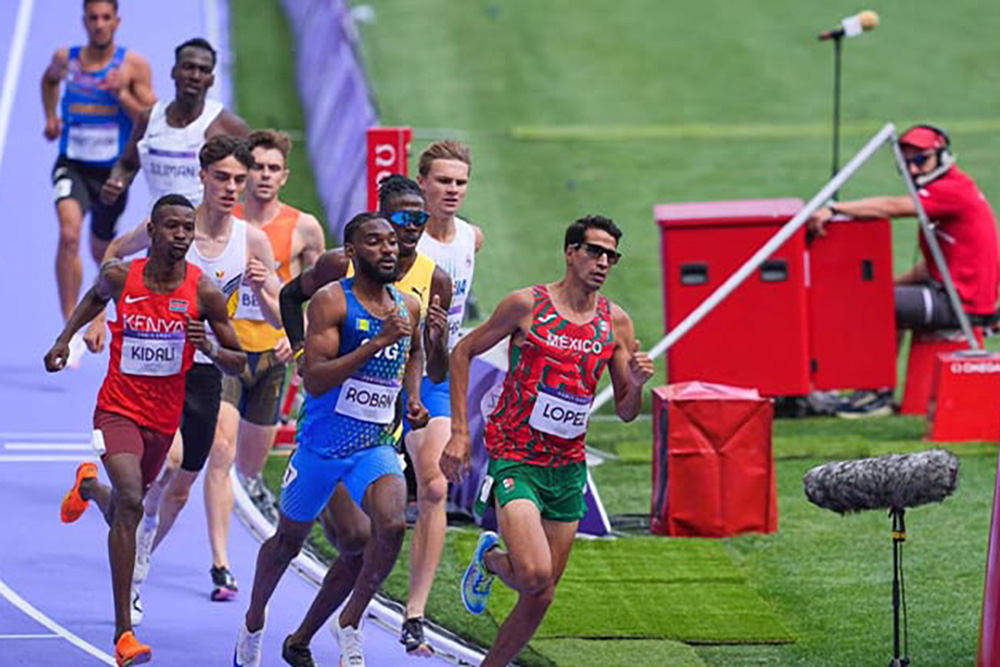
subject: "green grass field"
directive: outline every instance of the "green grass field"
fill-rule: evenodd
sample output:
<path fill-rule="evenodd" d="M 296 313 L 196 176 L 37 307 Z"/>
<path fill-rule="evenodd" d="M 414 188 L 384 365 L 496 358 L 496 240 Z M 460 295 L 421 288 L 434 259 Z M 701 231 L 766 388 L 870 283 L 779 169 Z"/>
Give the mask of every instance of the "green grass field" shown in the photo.
<path fill-rule="evenodd" d="M 623 226 L 625 260 L 613 273 L 606 291 L 632 314 L 639 335 L 648 347 L 663 334 L 658 238 L 650 207 L 660 202 L 813 195 L 829 177 L 832 49 L 814 37 L 860 7 L 842 0 L 820 4 L 789 0 L 760 3 L 655 1 L 412 0 L 406 3 L 375 0 L 376 20 L 362 27 L 364 55 L 384 123 L 415 128 L 414 155 L 432 140 L 452 136 L 471 143 L 474 163 L 465 214 L 483 227 L 488 240 L 477 262 L 476 293 L 487 312 L 504 293 L 530 282 L 552 280 L 561 273 L 560 239 L 567 222 L 589 211 L 611 215 Z M 521 659 L 538 666 L 886 665 L 891 649 L 889 520 L 876 512 L 844 518 L 808 505 L 801 490 L 802 473 L 822 461 L 923 448 L 921 420 L 895 418 L 860 424 L 821 419 L 777 423 L 774 434 L 780 515 L 778 533 L 706 542 L 629 535 L 614 542 L 578 542 L 571 563 L 579 582 L 621 570 L 620 585 L 574 586 L 570 577 L 540 636 Z M 933 121 L 950 129 L 959 162 L 994 200 L 1000 198 L 1000 133 L 996 35 L 1000 15 L 982 2 L 887 1 L 873 5 L 884 22 L 875 32 L 845 44 L 843 156 L 848 157 L 885 122 Z M 913 664 L 948 667 L 974 664 L 996 456 L 995 445 L 961 446 L 960 489 L 944 503 L 909 513 L 906 572 Z M 242 0 L 233 16 L 238 111 L 252 123 L 301 130 L 303 122 L 295 101 L 290 45 L 276 0 Z M 650 422 L 594 424 L 589 443 L 622 456 L 592 471 L 610 513 L 621 515 L 649 513 Z M 452 530 L 428 610 L 432 618 L 481 643 L 488 644 L 510 598 L 499 593 L 484 617 L 469 617 L 458 603 L 457 586 L 474 532 Z M 904 191 L 887 154 L 880 154 L 841 192 L 844 198 Z M 902 270 L 915 259 L 915 223 L 901 220 L 894 225 L 895 268 Z M 300 150 L 288 200 L 318 211 Z M 384 590 L 393 598 L 406 597 L 405 552 Z M 626 640 L 619 630 L 639 614 L 652 631 Z M 637 592 L 626 583 L 634 578 L 658 582 Z M 784 643 L 694 643 L 704 641 L 796 640 Z M 651 557 L 663 558 L 664 571 L 643 569 Z M 274 481 L 284 461 L 274 460 L 267 471 Z M 723 599 L 714 597 L 722 583 L 733 587 Z"/>

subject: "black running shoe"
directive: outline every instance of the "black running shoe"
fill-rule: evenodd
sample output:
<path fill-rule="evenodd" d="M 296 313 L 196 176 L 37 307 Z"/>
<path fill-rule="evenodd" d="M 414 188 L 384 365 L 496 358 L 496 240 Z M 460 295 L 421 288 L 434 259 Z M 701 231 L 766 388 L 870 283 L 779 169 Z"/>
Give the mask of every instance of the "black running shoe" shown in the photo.
<path fill-rule="evenodd" d="M 282 648 L 282 657 L 286 663 L 294 667 L 318 667 L 313 658 L 310 650 L 308 646 L 297 645 L 291 643 L 292 636 L 290 635 L 285 638 Z"/>
<path fill-rule="evenodd" d="M 403 623 L 401 632 L 400 641 L 404 646 L 407 654 L 413 656 L 428 657 L 434 655 L 434 650 L 424 637 L 423 617 L 408 618 Z"/>
<path fill-rule="evenodd" d="M 238 590 L 238 586 L 235 578 L 227 567 L 217 567 L 213 566 L 211 569 L 211 575 L 213 583 L 213 589 L 211 595 L 211 601 L 228 601 L 234 599 Z"/>

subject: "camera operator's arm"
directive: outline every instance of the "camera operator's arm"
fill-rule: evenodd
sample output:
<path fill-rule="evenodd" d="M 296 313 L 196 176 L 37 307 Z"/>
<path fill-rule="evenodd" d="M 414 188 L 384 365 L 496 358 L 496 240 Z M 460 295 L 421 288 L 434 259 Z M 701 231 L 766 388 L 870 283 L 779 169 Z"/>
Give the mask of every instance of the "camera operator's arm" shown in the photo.
<path fill-rule="evenodd" d="M 821 236 L 825 236 L 825 226 L 833 216 L 839 214 L 858 219 L 913 217 L 917 214 L 916 206 L 911 198 L 907 196 L 878 196 L 843 202 L 838 202 L 832 205 L 820 208 L 811 215 L 807 223 L 810 230 Z"/>

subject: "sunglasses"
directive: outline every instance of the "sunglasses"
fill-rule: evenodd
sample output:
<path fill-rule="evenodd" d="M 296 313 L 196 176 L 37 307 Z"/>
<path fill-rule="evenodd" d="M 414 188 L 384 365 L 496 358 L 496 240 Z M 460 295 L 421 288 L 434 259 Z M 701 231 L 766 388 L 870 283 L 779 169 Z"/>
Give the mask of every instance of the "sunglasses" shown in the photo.
<path fill-rule="evenodd" d="M 932 154 L 924 153 L 919 153 L 905 160 L 908 164 L 912 164 L 918 167 L 923 166 L 932 156 Z"/>
<path fill-rule="evenodd" d="M 616 265 L 622 257 L 622 254 L 613 249 L 587 242 L 573 244 L 578 249 L 583 249 L 589 257 L 594 260 L 598 260 L 602 255 L 606 256 L 610 265 Z"/>
<path fill-rule="evenodd" d="M 412 210 L 398 210 L 388 214 L 388 220 L 393 224 L 397 226 L 404 227 L 414 226 L 415 227 L 423 227 L 429 221 L 429 215 L 426 211 Z"/>

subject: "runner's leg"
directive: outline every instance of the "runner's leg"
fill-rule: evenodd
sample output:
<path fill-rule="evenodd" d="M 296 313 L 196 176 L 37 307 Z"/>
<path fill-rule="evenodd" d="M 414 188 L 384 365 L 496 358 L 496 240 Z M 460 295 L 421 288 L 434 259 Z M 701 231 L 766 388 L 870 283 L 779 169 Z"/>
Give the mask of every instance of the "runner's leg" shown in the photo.
<path fill-rule="evenodd" d="M 57 201 L 56 207 L 60 230 L 56 259 L 56 273 L 60 304 L 64 320 L 68 320 L 78 300 L 82 282 L 82 262 L 80 256 L 80 246 L 84 212 L 78 200 L 69 197 Z"/>

